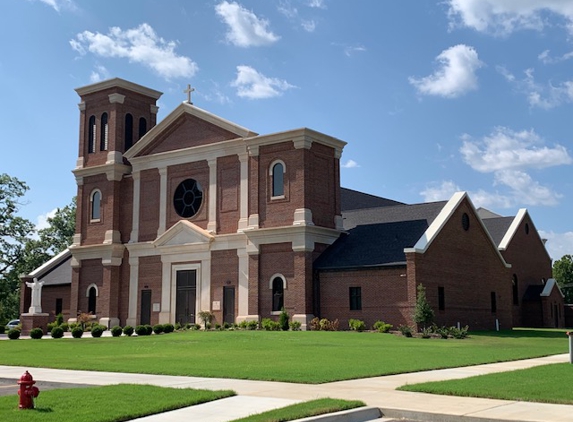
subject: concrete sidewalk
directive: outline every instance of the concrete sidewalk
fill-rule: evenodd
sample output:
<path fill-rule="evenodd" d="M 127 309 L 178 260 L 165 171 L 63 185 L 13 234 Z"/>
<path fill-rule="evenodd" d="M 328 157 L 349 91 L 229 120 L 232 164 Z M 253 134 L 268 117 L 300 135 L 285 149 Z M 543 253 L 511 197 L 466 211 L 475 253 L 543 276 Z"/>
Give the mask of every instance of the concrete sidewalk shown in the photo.
<path fill-rule="evenodd" d="M 36 380 L 101 385 L 124 383 L 137 383 L 179 388 L 232 389 L 239 395 L 233 398 L 140 419 L 149 422 L 191 420 L 211 422 L 222 422 L 301 401 L 324 397 L 362 400 L 369 406 L 379 408 L 386 417 L 417 419 L 427 421 L 473 421 L 568 422 L 573 420 L 573 406 L 435 395 L 398 391 L 394 389 L 404 384 L 462 378 L 477 375 L 521 369 L 546 364 L 568 362 L 569 354 L 541 358 L 457 368 L 336 382 L 316 385 L 228 379 L 81 371 L 0 366 L 0 377 L 18 379 L 27 368 Z"/>

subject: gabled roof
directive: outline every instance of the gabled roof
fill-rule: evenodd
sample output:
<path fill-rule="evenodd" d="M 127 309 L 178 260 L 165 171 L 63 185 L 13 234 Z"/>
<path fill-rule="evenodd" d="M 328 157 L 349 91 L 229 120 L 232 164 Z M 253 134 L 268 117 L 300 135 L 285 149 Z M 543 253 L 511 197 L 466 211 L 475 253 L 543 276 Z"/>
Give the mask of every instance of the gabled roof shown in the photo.
<path fill-rule="evenodd" d="M 150 130 L 123 155 L 129 160 L 137 156 L 150 146 L 155 139 L 165 130 L 180 117 L 186 114 L 196 117 L 220 128 L 237 135 L 237 138 L 242 138 L 256 136 L 257 133 L 210 113 L 186 102 L 183 102 L 177 107 L 167 116 L 160 122 Z"/>
<path fill-rule="evenodd" d="M 66 249 L 55 256 L 39 267 L 35 269 L 29 274 L 23 277 L 32 278 L 36 278 L 40 281 L 44 281 L 44 285 L 52 285 L 71 284 L 72 273 L 71 262 L 72 255 L 69 249 Z"/>
<path fill-rule="evenodd" d="M 404 205 L 403 203 L 389 199 L 372 195 L 347 188 L 341 188 L 341 207 L 342 211 L 352 210 L 356 209 L 382 207 L 398 205 Z"/>
<path fill-rule="evenodd" d="M 549 297 L 555 288 L 563 298 L 564 296 L 561 290 L 555 279 L 550 278 L 544 284 L 534 285 L 529 285 L 523 297 L 523 301 L 540 301 L 542 297 Z"/>
<path fill-rule="evenodd" d="M 214 236 L 207 231 L 192 223 L 186 220 L 180 220 L 153 241 L 154 247 L 165 246 L 186 245 L 195 244 L 202 244 L 209 243 L 214 240 Z"/>
<path fill-rule="evenodd" d="M 506 234 L 511 225 L 514 220 L 514 217 L 496 217 L 492 218 L 487 218 L 483 219 L 483 222 L 495 243 L 498 247 Z"/>
<path fill-rule="evenodd" d="M 441 201 L 439 202 L 425 203 L 406 205 L 407 204 L 371 208 L 367 208 L 343 211 L 342 214 L 344 228 L 348 230 L 358 225 L 377 223 L 384 223 L 419 220 L 426 220 L 428 225 L 433 222 L 448 201 Z"/>
<path fill-rule="evenodd" d="M 476 209 L 478 216 L 483 219 L 495 218 L 502 217 L 502 216 L 493 212 L 492 211 L 482 207 L 480 207 Z"/>

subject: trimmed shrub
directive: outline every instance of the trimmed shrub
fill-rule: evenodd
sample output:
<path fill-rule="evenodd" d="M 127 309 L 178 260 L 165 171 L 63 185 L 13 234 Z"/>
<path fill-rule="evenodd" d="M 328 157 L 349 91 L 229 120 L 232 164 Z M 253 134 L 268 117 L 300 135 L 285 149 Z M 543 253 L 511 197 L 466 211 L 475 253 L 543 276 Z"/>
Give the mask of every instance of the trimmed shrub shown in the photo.
<path fill-rule="evenodd" d="M 91 333 L 92 337 L 97 338 L 101 337 L 106 328 L 108 328 L 102 325 L 96 324 L 97 325 L 93 325 L 91 329 Z"/>
<path fill-rule="evenodd" d="M 147 324 L 145 326 L 144 324 L 147 334 L 147 335 L 151 335 L 153 332 L 153 327 L 151 325 Z"/>
<path fill-rule="evenodd" d="M 110 330 L 113 337 L 118 337 L 122 335 L 122 329 L 121 327 L 116 325 L 117 326 L 112 327 L 111 330 Z"/>
<path fill-rule="evenodd" d="M 157 324 L 152 327 L 153 333 L 158 334 L 160 334 L 164 332 L 164 326 L 161 324 Z"/>
<path fill-rule="evenodd" d="M 280 329 L 284 331 L 288 331 L 289 329 L 289 316 L 287 312 L 286 312 L 284 308 L 282 308 L 279 318 L 278 324 L 279 324 Z"/>
<path fill-rule="evenodd" d="M 412 337 L 412 329 L 410 326 L 406 325 L 401 325 L 397 328 L 401 332 L 403 336 L 408 337 Z"/>
<path fill-rule="evenodd" d="M 222 327 L 224 330 L 228 330 L 232 328 L 232 324 L 228 323 L 229 322 L 224 322 Z"/>
<path fill-rule="evenodd" d="M 147 335 L 147 328 L 143 325 L 137 325 L 135 328 L 135 333 L 139 336 L 143 336 Z"/>
<path fill-rule="evenodd" d="M 393 326 L 391 325 L 393 324 L 388 324 L 382 321 L 376 321 L 373 325 L 373 329 L 381 333 L 388 333 Z"/>
<path fill-rule="evenodd" d="M 74 338 L 80 338 L 82 337 L 84 332 L 82 328 L 78 326 L 75 326 L 71 331 L 73 339 Z"/>
<path fill-rule="evenodd" d="M 123 334 L 127 336 L 132 336 L 134 332 L 134 328 L 132 326 L 128 325 L 126 325 L 123 329 Z"/>
<path fill-rule="evenodd" d="M 256 330 L 258 328 L 259 324 L 257 320 L 251 320 L 253 321 L 248 321 L 246 327 L 247 325 L 247 330 Z"/>
<path fill-rule="evenodd" d="M 443 326 L 441 327 L 435 327 L 434 330 L 435 333 L 439 334 L 442 339 L 448 339 L 450 332 L 450 331 L 447 327 Z"/>
<path fill-rule="evenodd" d="M 279 322 L 274 321 L 269 318 L 263 318 L 261 322 L 261 328 L 267 331 L 280 331 L 281 327 Z"/>
<path fill-rule="evenodd" d="M 64 321 L 64 317 L 63 317 L 62 313 L 60 313 L 56 315 L 56 321 L 55 319 L 56 326 L 60 326 L 62 325 Z"/>
<path fill-rule="evenodd" d="M 163 332 L 166 333 L 172 333 L 175 329 L 174 325 L 170 323 L 167 323 L 163 325 Z"/>
<path fill-rule="evenodd" d="M 21 332 L 20 330 L 16 328 L 13 328 L 8 331 L 8 338 L 12 340 L 14 340 L 19 339 Z"/>
<path fill-rule="evenodd" d="M 52 329 L 60 325 L 56 323 L 58 322 L 52 322 L 47 324 L 47 331 L 50 332 L 52 331 Z"/>
<path fill-rule="evenodd" d="M 69 331 L 69 324 L 64 322 L 64 323 L 61 324 L 60 327 L 65 332 Z"/>
<path fill-rule="evenodd" d="M 50 333 L 52 338 L 59 339 L 57 338 L 62 338 L 64 335 L 64 330 L 63 330 L 60 325 L 59 327 L 55 327 L 52 329 Z"/>
<path fill-rule="evenodd" d="M 68 328 L 70 332 L 75 328 L 81 325 L 78 323 L 69 323 L 68 326 Z"/>
<path fill-rule="evenodd" d="M 449 332 L 452 337 L 456 339 L 463 339 L 467 337 L 468 336 L 469 326 L 466 325 L 465 327 L 458 329 L 457 327 L 453 326 L 449 328 Z"/>
<path fill-rule="evenodd" d="M 433 333 L 433 329 L 430 327 L 426 327 L 421 330 L 421 337 L 426 339 L 431 337 Z"/>
<path fill-rule="evenodd" d="M 290 329 L 293 331 L 301 331 L 301 325 L 302 325 L 300 321 L 291 321 L 289 324 Z"/>
<path fill-rule="evenodd" d="M 178 330 L 177 331 L 181 329 L 182 327 L 182 326 L 178 321 L 174 326 L 174 330 Z M 166 325 L 168 325 L 167 323 Z M 164 330 L 165 332 L 165 329 Z"/>
<path fill-rule="evenodd" d="M 43 337 L 44 333 L 42 329 L 37 327 L 38 328 L 33 328 L 30 332 L 30 337 L 33 339 L 40 339 Z"/>
<path fill-rule="evenodd" d="M 366 325 L 364 321 L 356 319 L 349 319 L 348 323 L 351 330 L 361 332 L 365 330 L 366 330 Z"/>

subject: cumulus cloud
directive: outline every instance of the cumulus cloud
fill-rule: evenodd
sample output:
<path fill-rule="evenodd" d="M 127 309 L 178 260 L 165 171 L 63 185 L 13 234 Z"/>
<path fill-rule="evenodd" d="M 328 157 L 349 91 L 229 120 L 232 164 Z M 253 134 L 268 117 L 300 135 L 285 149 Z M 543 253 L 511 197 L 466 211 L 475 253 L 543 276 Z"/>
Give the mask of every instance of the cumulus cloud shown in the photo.
<path fill-rule="evenodd" d="M 573 231 L 562 233 L 556 233 L 552 231 L 547 231 L 539 230 L 539 233 L 542 239 L 547 239 L 546 248 L 550 256 L 553 260 L 557 260 L 562 258 L 565 254 L 573 255 Z"/>
<path fill-rule="evenodd" d="M 506 80 L 512 84 L 517 91 L 525 95 L 531 108 L 552 109 L 565 103 L 569 103 L 573 102 L 573 80 L 559 83 L 555 85 L 551 83 L 543 84 L 536 82 L 534 75 L 534 70 L 530 68 L 524 71 L 524 77 L 520 79 L 504 67 L 498 65 L 497 70 Z"/>
<path fill-rule="evenodd" d="M 284 91 L 296 87 L 283 80 L 276 78 L 269 78 L 249 66 L 242 65 L 237 67 L 237 77 L 231 84 L 231 86 L 236 87 L 238 96 L 251 99 L 262 99 L 280 96 Z"/>
<path fill-rule="evenodd" d="M 450 181 L 434 182 L 429 184 L 420 194 L 424 199 L 425 202 L 433 202 L 438 201 L 447 200 L 456 192 L 461 190 L 458 185 L 453 182 L 454 181 L 448 180 Z"/>
<path fill-rule="evenodd" d="M 418 91 L 421 95 L 432 95 L 450 98 L 456 98 L 478 87 L 476 72 L 483 64 L 479 59 L 476 50 L 472 47 L 463 44 L 459 44 L 443 51 L 435 58 L 440 66 L 433 74 L 422 78 L 409 77 L 409 81 Z"/>
<path fill-rule="evenodd" d="M 341 167 L 346 168 L 356 168 L 361 166 L 355 161 L 351 159 L 349 159 L 346 163 L 341 166 Z"/>
<path fill-rule="evenodd" d="M 508 35 L 515 31 L 525 29 L 541 31 L 550 23 L 542 14 L 549 12 L 560 16 L 565 19 L 568 30 L 573 34 L 573 3 L 569 0 L 447 0 L 448 7 L 448 16 L 450 20 L 450 28 L 461 27 L 468 27 L 480 32 L 489 33 L 496 35 Z"/>
<path fill-rule="evenodd" d="M 96 69 L 92 71 L 90 76 L 90 80 L 92 83 L 96 83 L 102 80 L 104 80 L 110 78 L 110 74 L 108 70 L 104 66 L 100 65 L 96 65 Z"/>
<path fill-rule="evenodd" d="M 268 29 L 269 23 L 266 19 L 259 18 L 251 11 L 234 2 L 224 1 L 215 6 L 215 11 L 228 26 L 228 31 L 226 35 L 227 41 L 237 46 L 242 47 L 260 46 L 269 45 L 279 40 L 281 38 Z"/>
<path fill-rule="evenodd" d="M 308 6 L 312 8 L 319 8 L 326 9 L 326 4 L 325 0 L 309 0 L 308 2 Z"/>
<path fill-rule="evenodd" d="M 431 202 L 449 200 L 455 192 L 464 191 L 456 183 L 450 180 L 445 181 L 429 183 L 424 190 L 420 192 L 425 202 Z M 494 208 L 507 208 L 514 205 L 512 199 L 497 192 L 488 192 L 482 189 L 475 191 L 467 191 L 475 207 Z"/>
<path fill-rule="evenodd" d="M 118 27 L 111 27 L 108 34 L 96 33 L 85 31 L 78 34 L 75 39 L 70 40 L 70 46 L 83 56 L 89 52 L 98 57 L 109 58 L 125 58 L 132 62 L 138 63 L 148 67 L 164 78 L 168 79 L 182 77 L 192 77 L 198 70 L 198 66 L 190 58 L 176 54 L 175 50 L 177 43 L 173 41 L 167 41 L 157 35 L 153 28 L 145 23 L 133 29 L 124 30 Z"/>
<path fill-rule="evenodd" d="M 301 20 L 301 25 L 305 31 L 310 32 L 314 32 L 314 31 L 316 28 L 316 24 L 314 20 Z"/>
<path fill-rule="evenodd" d="M 544 146 L 544 141 L 534 130 L 514 131 L 505 127 L 496 127 L 492 133 L 481 140 L 474 140 L 468 135 L 462 135 L 463 142 L 460 151 L 465 162 L 475 170 L 483 173 L 531 168 L 540 169 L 554 166 L 572 164 L 573 160 L 564 146 L 558 144 L 552 147 Z"/>
<path fill-rule="evenodd" d="M 57 208 L 54 209 L 44 214 L 40 215 L 36 218 L 36 222 L 35 229 L 38 231 L 49 227 L 51 225 L 47 222 L 49 218 L 53 218 L 58 210 Z"/>

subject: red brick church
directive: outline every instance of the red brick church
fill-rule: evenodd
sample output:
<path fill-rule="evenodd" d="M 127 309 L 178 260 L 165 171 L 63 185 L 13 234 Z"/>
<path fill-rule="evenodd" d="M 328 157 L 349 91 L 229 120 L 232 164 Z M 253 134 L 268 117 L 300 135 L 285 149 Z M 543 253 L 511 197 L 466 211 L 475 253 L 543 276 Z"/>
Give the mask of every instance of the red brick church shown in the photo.
<path fill-rule="evenodd" d="M 379 319 L 395 325 L 411 324 L 418 283 L 423 284 L 439 325 L 467 324 L 473 329 L 520 326 L 563 326 L 563 296 L 551 276 L 551 260 L 526 209 L 511 218 L 475 208 L 466 192 L 456 193 L 449 201 L 409 205 L 340 187 L 340 158 L 346 142 L 306 128 L 261 135 L 185 102 L 178 106 L 162 122 L 156 123 L 158 91 L 117 78 L 78 88 L 80 119 L 78 161 L 73 171 L 78 185 L 76 233 L 71 247 L 22 279 L 21 312 L 26 313 L 30 304 L 30 289 L 23 283 L 34 278 L 44 282 L 41 308 L 53 317 L 60 312 L 73 321 L 80 312 L 91 312 L 104 326 L 196 322 L 199 311 L 212 311 L 217 323 L 275 318 L 283 308 L 305 327 L 313 317 L 339 319 L 344 328 L 349 318 L 363 319 L 369 326 Z"/>

